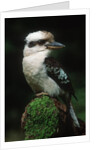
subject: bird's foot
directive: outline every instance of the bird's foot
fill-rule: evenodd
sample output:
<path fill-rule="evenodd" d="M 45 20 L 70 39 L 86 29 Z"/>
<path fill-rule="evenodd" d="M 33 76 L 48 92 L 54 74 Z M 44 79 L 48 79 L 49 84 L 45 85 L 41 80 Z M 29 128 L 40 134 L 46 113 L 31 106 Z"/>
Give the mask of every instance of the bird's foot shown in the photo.
<path fill-rule="evenodd" d="M 42 93 L 37 93 L 36 96 L 38 97 L 44 95 L 48 96 L 49 94 L 45 92 L 40 92 Z"/>

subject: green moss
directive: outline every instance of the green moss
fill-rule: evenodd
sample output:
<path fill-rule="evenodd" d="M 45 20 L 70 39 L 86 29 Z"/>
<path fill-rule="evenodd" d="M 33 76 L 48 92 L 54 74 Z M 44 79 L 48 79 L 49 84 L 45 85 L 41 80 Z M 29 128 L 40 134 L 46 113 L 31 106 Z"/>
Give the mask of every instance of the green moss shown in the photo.
<path fill-rule="evenodd" d="M 47 96 L 43 96 L 40 98 L 35 98 L 34 101 L 30 102 L 30 103 L 27 108 L 27 116 L 25 122 L 26 122 L 24 127 L 25 131 L 25 138 L 26 140 L 31 139 L 39 139 L 48 138 L 50 137 L 56 132 L 58 123 L 58 115 L 59 111 L 58 110 L 55 106 L 53 100 L 51 99 Z"/>

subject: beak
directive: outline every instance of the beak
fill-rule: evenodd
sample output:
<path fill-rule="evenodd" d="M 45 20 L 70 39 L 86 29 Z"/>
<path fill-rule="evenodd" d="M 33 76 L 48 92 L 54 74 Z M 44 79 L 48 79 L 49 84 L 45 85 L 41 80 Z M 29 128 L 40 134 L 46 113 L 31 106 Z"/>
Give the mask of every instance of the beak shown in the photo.
<path fill-rule="evenodd" d="M 62 44 L 57 42 L 53 42 L 45 45 L 48 49 L 57 49 L 64 48 L 66 46 Z"/>

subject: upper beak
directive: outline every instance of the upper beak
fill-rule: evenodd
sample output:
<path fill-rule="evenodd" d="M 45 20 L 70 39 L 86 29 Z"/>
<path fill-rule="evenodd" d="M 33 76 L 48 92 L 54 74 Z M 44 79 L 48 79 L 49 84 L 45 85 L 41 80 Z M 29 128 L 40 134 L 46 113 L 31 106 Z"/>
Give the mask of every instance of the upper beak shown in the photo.
<path fill-rule="evenodd" d="M 65 47 L 66 46 L 58 42 L 53 42 L 51 43 L 45 45 L 45 46 L 50 49 L 57 49 Z"/>

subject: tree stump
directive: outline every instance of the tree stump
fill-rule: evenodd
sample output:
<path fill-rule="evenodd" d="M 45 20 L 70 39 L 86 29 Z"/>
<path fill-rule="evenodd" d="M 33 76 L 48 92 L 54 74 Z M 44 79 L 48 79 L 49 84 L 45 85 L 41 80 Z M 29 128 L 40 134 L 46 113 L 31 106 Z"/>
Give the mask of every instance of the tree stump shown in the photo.
<path fill-rule="evenodd" d="M 25 140 L 36 139 L 41 139 L 59 137 L 63 137 L 80 135 L 84 135 L 85 133 L 85 123 L 81 120 L 79 120 L 80 126 L 80 128 L 76 128 L 73 124 L 73 122 L 68 112 L 66 105 L 62 104 L 61 102 L 54 98 L 49 97 L 51 96 L 41 95 L 43 96 L 39 96 L 30 101 L 28 105 L 25 107 L 25 111 L 22 115 L 21 122 L 21 127 L 23 128 L 25 135 Z"/>

